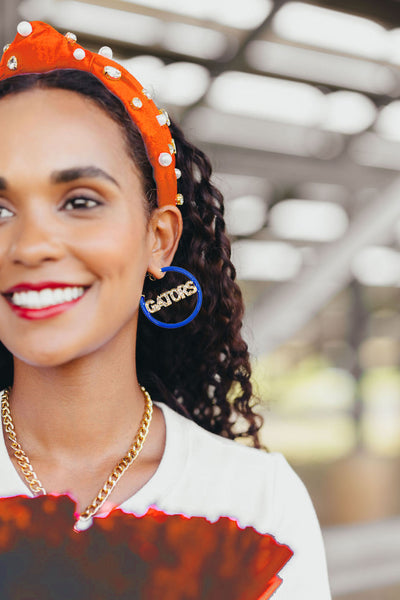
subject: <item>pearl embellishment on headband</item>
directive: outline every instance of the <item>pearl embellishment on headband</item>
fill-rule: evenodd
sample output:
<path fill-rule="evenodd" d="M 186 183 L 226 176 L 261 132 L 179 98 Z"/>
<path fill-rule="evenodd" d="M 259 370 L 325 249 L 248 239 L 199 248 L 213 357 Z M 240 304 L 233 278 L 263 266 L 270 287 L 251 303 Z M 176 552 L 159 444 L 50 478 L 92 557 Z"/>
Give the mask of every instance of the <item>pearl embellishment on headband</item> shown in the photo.
<path fill-rule="evenodd" d="M 76 42 L 77 41 L 77 37 L 74 33 L 70 32 L 67 32 L 65 35 L 68 41 Z"/>
<path fill-rule="evenodd" d="M 73 55 L 76 60 L 80 60 L 79 61 L 84 59 L 86 54 L 85 55 L 85 51 L 81 48 L 78 48 L 74 50 Z"/>
<path fill-rule="evenodd" d="M 18 32 L 21 36 L 26 37 L 32 33 L 32 26 L 29 22 L 25 21 L 23 21 L 18 24 L 17 29 Z"/>
<path fill-rule="evenodd" d="M 18 64 L 17 60 L 15 56 L 12 56 L 7 62 L 7 67 L 11 70 L 16 70 L 18 66 Z"/>
<path fill-rule="evenodd" d="M 152 99 L 152 95 L 150 91 L 144 88 L 142 91 L 143 95 L 145 95 L 148 99 Z"/>
<path fill-rule="evenodd" d="M 160 165 L 166 167 L 172 164 L 172 157 L 169 153 L 165 152 L 164 152 L 159 155 L 159 159 L 158 160 Z"/>
<path fill-rule="evenodd" d="M 7 51 L 9 48 L 11 44 L 10 43 L 6 44 L 3 48 L 3 53 Z"/>
<path fill-rule="evenodd" d="M 142 101 L 138 97 L 134 97 L 131 101 L 131 106 L 136 109 L 140 109 L 143 105 Z"/>
<path fill-rule="evenodd" d="M 112 59 L 113 57 L 113 53 L 112 49 L 108 46 L 104 46 L 99 49 L 98 54 L 99 54 L 107 58 Z"/>
<path fill-rule="evenodd" d="M 112 66 L 105 66 L 104 69 L 104 74 L 110 79 L 118 80 L 122 77 L 121 71 Z"/>
<path fill-rule="evenodd" d="M 175 172 L 177 179 L 180 179 L 182 175 L 182 173 L 180 169 L 176 168 L 175 167 Z"/>

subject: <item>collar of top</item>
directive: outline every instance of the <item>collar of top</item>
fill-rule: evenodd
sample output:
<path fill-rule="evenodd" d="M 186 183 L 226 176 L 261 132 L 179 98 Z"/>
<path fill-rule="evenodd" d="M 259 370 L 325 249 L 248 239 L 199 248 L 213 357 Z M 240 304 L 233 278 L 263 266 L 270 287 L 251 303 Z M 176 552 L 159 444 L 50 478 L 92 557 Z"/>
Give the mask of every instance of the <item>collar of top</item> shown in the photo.
<path fill-rule="evenodd" d="M 78 45 L 76 36 L 71 33 L 61 34 L 48 24 L 38 21 L 24 21 L 18 24 L 17 34 L 13 42 L 5 46 L 0 64 L 0 80 L 19 75 L 31 73 L 43 73 L 61 69 L 75 69 L 91 73 L 99 79 L 107 89 L 121 100 L 140 132 L 145 145 L 148 157 L 153 169 L 153 174 L 157 187 L 158 206 L 182 204 L 182 198 L 177 192 L 177 175 L 179 171 L 175 169 L 175 145 L 168 126 L 170 124 L 167 111 L 158 109 L 150 95 L 128 71 L 112 59 L 112 50 L 104 46 L 97 54 Z"/>

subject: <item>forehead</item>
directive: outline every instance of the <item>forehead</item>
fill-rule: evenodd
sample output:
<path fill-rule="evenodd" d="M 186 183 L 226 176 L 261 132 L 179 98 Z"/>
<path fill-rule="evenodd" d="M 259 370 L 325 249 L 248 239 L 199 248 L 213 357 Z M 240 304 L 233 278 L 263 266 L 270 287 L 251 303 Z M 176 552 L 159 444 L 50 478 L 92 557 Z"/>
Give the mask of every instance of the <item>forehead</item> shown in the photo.
<path fill-rule="evenodd" d="M 100 166 L 112 168 L 121 173 L 128 167 L 133 167 L 133 163 L 128 155 L 122 130 L 116 122 L 90 98 L 69 90 L 51 89 L 32 89 L 3 97 L 0 101 L 0 163 L 14 169 L 18 163 L 26 168 L 37 167 L 54 169 L 63 168 L 81 163 L 90 165 L 94 162 Z"/>

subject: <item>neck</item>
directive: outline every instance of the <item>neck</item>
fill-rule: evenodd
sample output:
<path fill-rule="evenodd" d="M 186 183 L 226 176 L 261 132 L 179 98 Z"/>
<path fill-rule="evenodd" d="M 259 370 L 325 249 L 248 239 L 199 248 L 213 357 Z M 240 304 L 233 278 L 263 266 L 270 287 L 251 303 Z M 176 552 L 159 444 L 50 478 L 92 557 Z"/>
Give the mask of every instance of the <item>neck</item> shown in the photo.
<path fill-rule="evenodd" d="M 114 453 L 119 445 L 126 447 L 127 442 L 133 439 L 144 410 L 144 397 L 137 380 L 134 347 L 131 343 L 129 348 L 111 348 L 101 350 L 58 367 L 38 368 L 15 359 L 14 385 L 10 395 L 11 410 L 18 438 L 23 448 L 33 458 L 47 456 L 56 462 L 69 461 L 95 460 L 101 450 L 102 457 L 109 452 Z"/>

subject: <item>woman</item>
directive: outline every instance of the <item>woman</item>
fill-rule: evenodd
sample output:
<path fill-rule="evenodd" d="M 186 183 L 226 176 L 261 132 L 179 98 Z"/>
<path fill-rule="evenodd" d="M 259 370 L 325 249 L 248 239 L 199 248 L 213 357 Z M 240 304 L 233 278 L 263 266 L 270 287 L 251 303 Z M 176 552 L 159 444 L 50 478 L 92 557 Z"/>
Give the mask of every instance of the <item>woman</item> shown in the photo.
<path fill-rule="evenodd" d="M 258 437 L 260 419 L 253 413 L 249 357 L 240 333 L 243 308 L 224 228 L 222 196 L 210 181 L 211 168 L 206 157 L 186 140 L 164 111 L 160 112 L 136 80 L 111 59 L 108 47 L 95 54 L 80 47 L 73 34 L 61 35 L 45 24 L 22 22 L 14 42 L 5 49 L 0 67 L 0 336 L 2 343 L 1 372 L 4 445 L 0 452 L 0 496 L 71 492 L 81 516 L 76 528 L 89 527 L 93 517 L 116 507 L 142 515 L 151 504 L 164 511 L 214 519 L 225 515 L 289 545 L 295 554 L 281 572 L 283 582 L 276 594 L 276 599 L 330 598 L 320 531 L 308 493 L 281 455 L 261 452 Z M 256 448 L 248 448 L 230 441 L 237 436 L 251 437 Z M 172 264 L 192 274 L 165 271 Z M 180 323 L 200 309 L 198 316 L 181 328 Z M 176 321 L 176 327 L 166 328 L 162 323 Z M 236 422 L 244 423 L 239 433 Z"/>

